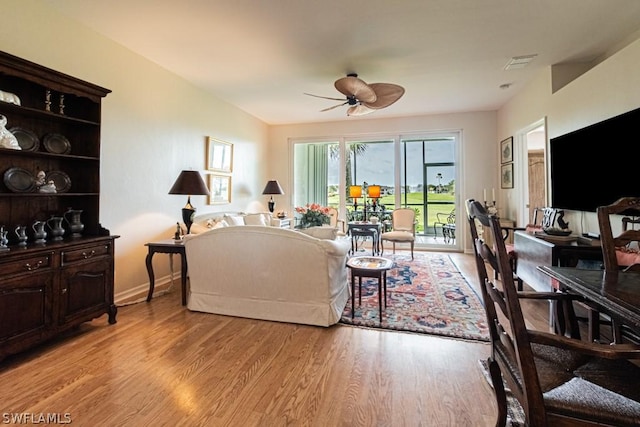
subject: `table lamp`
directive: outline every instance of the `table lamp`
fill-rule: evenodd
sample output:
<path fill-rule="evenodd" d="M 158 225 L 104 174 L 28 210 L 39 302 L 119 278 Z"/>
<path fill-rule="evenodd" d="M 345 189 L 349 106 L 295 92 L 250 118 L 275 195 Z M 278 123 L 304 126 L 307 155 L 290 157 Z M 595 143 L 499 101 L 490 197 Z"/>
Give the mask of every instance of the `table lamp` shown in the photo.
<path fill-rule="evenodd" d="M 273 213 L 275 208 L 275 202 L 272 195 L 280 195 L 284 194 L 282 189 L 277 180 L 271 180 L 267 182 L 267 183 L 262 193 L 264 195 L 271 195 L 270 199 L 268 203 L 268 208 L 271 213 Z"/>
<path fill-rule="evenodd" d="M 380 198 L 381 194 L 381 187 L 378 185 L 369 185 L 368 187 L 367 194 L 369 198 L 374 200 L 372 204 L 373 208 L 374 213 L 375 212 L 377 207 L 377 200 Z"/>
<path fill-rule="evenodd" d="M 190 195 L 208 195 L 209 191 L 199 172 L 187 170 L 183 170 L 180 174 L 171 188 L 168 194 L 188 195 L 187 203 L 182 210 L 182 218 L 186 228 L 186 232 L 188 235 L 195 215 L 196 208 L 190 203 Z"/>
<path fill-rule="evenodd" d="M 353 199 L 353 202 L 354 212 L 357 211 L 358 204 L 357 201 L 358 198 L 362 197 L 362 187 L 358 185 L 351 185 L 349 188 L 349 197 Z"/>

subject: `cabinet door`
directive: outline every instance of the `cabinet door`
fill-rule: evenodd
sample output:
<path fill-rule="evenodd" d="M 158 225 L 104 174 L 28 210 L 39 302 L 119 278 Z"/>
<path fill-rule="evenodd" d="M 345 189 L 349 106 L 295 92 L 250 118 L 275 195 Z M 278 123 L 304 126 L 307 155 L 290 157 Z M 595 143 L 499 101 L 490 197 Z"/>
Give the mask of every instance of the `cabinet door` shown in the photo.
<path fill-rule="evenodd" d="M 112 260 L 107 257 L 101 257 L 90 262 L 72 264 L 62 269 L 60 293 L 60 323 L 80 322 L 97 317 L 104 313 L 110 313 L 110 323 L 115 323 L 111 320 L 113 305 L 113 273 Z"/>
<path fill-rule="evenodd" d="M 0 288 L 0 354 L 14 353 L 12 349 L 25 348 L 30 344 L 38 340 L 52 323 L 52 297 L 54 276 L 48 271 L 28 275 L 16 276 L 8 280 L 4 280 Z"/>

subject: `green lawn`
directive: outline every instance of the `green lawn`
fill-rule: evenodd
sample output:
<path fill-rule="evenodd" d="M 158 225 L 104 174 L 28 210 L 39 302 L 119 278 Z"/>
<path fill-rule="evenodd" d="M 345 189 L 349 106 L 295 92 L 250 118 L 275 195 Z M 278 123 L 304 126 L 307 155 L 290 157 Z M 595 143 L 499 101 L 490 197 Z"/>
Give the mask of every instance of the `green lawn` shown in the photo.
<path fill-rule="evenodd" d="M 433 224 L 437 219 L 437 214 L 441 213 L 440 217 L 443 219 L 453 210 L 454 195 L 450 193 L 430 193 L 428 197 L 427 233 L 433 233 Z M 408 207 L 416 209 L 418 223 L 416 231 L 422 233 L 425 229 L 423 214 L 423 193 L 419 192 L 408 193 L 406 201 Z M 379 198 L 379 203 L 385 206 L 387 210 L 393 209 L 395 197 L 394 195 L 387 195 Z M 339 199 L 338 195 L 333 195 L 329 197 L 328 202 L 330 206 L 338 207 Z"/>

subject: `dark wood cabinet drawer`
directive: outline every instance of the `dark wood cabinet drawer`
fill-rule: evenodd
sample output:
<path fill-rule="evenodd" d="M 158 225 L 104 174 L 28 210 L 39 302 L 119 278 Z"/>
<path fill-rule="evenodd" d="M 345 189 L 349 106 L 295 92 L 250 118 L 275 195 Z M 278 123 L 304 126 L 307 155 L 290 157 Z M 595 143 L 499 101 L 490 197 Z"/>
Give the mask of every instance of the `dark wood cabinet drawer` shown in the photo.
<path fill-rule="evenodd" d="M 41 271 L 52 267 L 52 253 L 44 253 L 18 259 L 13 258 L 0 263 L 0 270 L 3 276 L 10 276 L 22 273 L 29 273 L 37 271 Z"/>
<path fill-rule="evenodd" d="M 46 272 L 31 274 L 4 281 L 0 289 L 0 355 L 13 352 L 11 347 L 20 348 L 20 341 L 38 339 L 48 325 L 52 323 L 52 308 L 53 276 Z"/>
<path fill-rule="evenodd" d="M 95 317 L 95 313 L 102 313 L 108 305 L 112 303 L 112 291 L 113 275 L 112 263 L 110 259 L 104 258 L 101 260 L 88 263 L 82 263 L 62 269 L 61 282 L 60 321 L 66 323 L 77 317 L 89 315 L 89 319 Z"/>
<path fill-rule="evenodd" d="M 93 245 L 75 249 L 70 250 L 62 252 L 62 266 L 67 265 L 71 263 L 93 259 L 103 256 L 111 255 L 111 245 L 103 243 L 101 244 Z"/>

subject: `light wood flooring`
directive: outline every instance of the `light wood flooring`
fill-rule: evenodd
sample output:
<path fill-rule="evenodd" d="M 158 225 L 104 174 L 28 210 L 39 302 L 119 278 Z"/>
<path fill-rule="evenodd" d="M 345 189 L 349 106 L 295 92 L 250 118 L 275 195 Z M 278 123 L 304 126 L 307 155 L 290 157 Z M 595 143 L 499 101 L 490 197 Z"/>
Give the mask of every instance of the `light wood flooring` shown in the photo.
<path fill-rule="evenodd" d="M 27 413 L 34 417 L 56 415 L 78 426 L 460 426 L 489 426 L 495 423 L 496 408 L 492 391 L 482 375 L 477 361 L 489 355 L 489 344 L 407 333 L 365 329 L 341 325 L 326 328 L 261 321 L 190 312 L 180 304 L 180 292 L 177 286 L 170 292 L 151 301 L 120 307 L 116 325 L 108 325 L 105 316 L 83 325 L 67 336 L 0 362 L 0 423 L 6 423 L 8 417 Z M 451 253 L 452 257 L 471 285 L 477 289 L 475 265 L 471 255 Z M 534 303 L 526 308 L 528 320 L 542 328 L 547 324 L 547 305 Z"/>

